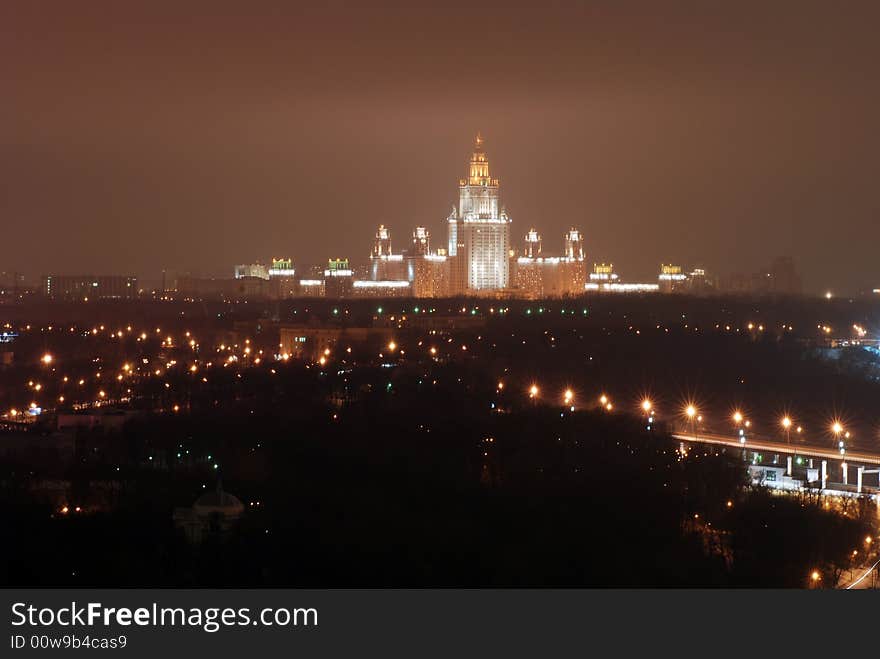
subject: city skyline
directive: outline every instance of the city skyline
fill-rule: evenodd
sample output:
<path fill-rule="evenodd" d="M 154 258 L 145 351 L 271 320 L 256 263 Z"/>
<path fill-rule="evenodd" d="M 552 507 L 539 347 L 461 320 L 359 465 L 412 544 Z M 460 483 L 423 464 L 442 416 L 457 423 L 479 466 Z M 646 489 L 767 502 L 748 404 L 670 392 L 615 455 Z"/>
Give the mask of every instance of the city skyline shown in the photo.
<path fill-rule="evenodd" d="M 481 132 L 476 133 L 465 177 L 459 179 L 459 199 L 446 219 L 446 247 L 430 250 L 430 230 L 420 225 L 412 230 L 412 244 L 394 254 L 391 227 L 379 224 L 367 264 L 347 257 L 328 259 L 329 271 L 322 263 L 308 262 L 296 264 L 288 255 L 235 264 L 233 279 L 225 272 L 215 276 L 189 271 L 162 271 L 161 283 L 134 275 L 53 272 L 41 275 L 38 291 L 51 298 L 107 298 L 172 293 L 195 297 L 236 295 L 245 297 L 372 296 L 446 297 L 459 295 L 528 297 L 532 298 L 569 296 L 592 292 L 669 292 L 757 294 L 803 294 L 802 280 L 791 257 L 778 257 L 754 273 L 736 272 L 722 280 L 701 262 L 684 266 L 660 262 L 658 284 L 621 279 L 613 264 L 594 258 L 592 272 L 588 274 L 584 232 L 572 226 L 563 234 L 564 248 L 561 255 L 542 250 L 542 237 L 533 224 L 523 237 L 523 248 L 518 248 L 511 236 L 512 220 L 500 198 L 500 179 L 491 175 L 489 159 Z M 13 293 L 34 284 L 17 271 L 0 271 L 0 292 Z M 255 281 L 241 286 L 235 281 L 248 280 L 275 280 L 270 287 Z M 314 278 L 322 270 L 324 279 Z M 835 294 L 826 288 L 825 297 Z"/>
<path fill-rule="evenodd" d="M 461 296 L 541 299 L 578 297 L 586 293 L 662 293 L 774 295 L 799 295 L 803 293 L 801 277 L 791 258 L 777 257 L 769 266 L 751 274 L 740 273 L 723 280 L 700 264 L 691 267 L 661 262 L 656 281 L 634 281 L 615 270 L 613 263 L 595 261 L 589 273 L 584 233 L 575 226 L 564 232 L 562 254 L 543 250 L 543 238 L 533 226 L 525 234 L 521 250 L 511 240 L 512 220 L 501 200 L 500 179 L 490 174 L 490 161 L 481 132 L 476 134 L 465 177 L 459 179 L 459 199 L 446 219 L 446 247 L 431 250 L 429 229 L 422 226 L 413 228 L 411 245 L 394 252 L 391 227 L 378 225 L 367 265 L 345 257 L 329 258 L 325 264 L 296 264 L 288 257 L 272 257 L 269 262 L 236 263 L 232 276 L 204 277 L 190 272 L 162 274 L 161 286 L 140 282 L 136 276 L 52 273 L 43 276 L 37 292 L 50 299 L 84 300 L 119 299 L 158 296 L 162 299 L 260 299 L 379 297 L 443 298 Z M 0 294 L 15 299 L 29 290 L 20 273 L 0 271 Z M 834 297 L 830 290 L 823 295 Z"/>
<path fill-rule="evenodd" d="M 447 246 L 429 253 L 455 256 L 453 244 L 457 239 L 463 245 L 458 235 L 467 224 L 463 217 L 468 214 L 479 223 L 480 214 L 472 210 L 465 212 L 460 210 L 466 206 L 476 208 L 480 202 L 471 200 L 471 195 L 486 199 L 479 208 L 485 217 L 493 217 L 491 221 L 502 224 L 506 234 L 503 242 L 512 255 L 511 262 L 515 263 L 516 259 L 525 256 L 531 256 L 529 241 L 538 240 L 539 250 L 543 235 L 533 224 L 519 237 L 517 227 L 511 228 L 512 222 L 498 194 L 499 178 L 489 178 L 489 162 L 484 149 L 485 140 L 481 131 L 477 131 L 473 143 L 466 177 L 460 180 L 460 198 L 453 205 L 453 212 L 447 217 L 441 230 L 445 232 Z M 80 272 L 74 269 L 69 272 L 53 271 L 40 274 L 41 288 L 46 288 L 48 275 L 55 276 L 140 278 L 146 284 L 140 288 L 145 292 L 151 289 L 161 291 L 163 286 L 169 286 L 172 291 L 175 287 L 174 282 L 179 277 L 201 277 L 225 279 L 229 276 L 230 267 L 228 263 L 206 270 L 182 268 L 177 269 L 165 268 L 159 274 L 154 270 L 148 271 L 147 276 L 129 271 L 122 273 L 106 273 L 99 271 Z M 234 268 L 234 277 L 255 276 L 268 278 L 270 262 L 278 260 L 300 267 L 298 275 L 308 278 L 308 270 L 322 267 L 328 259 L 311 252 L 307 258 L 299 262 L 289 257 L 289 252 L 277 257 L 274 252 L 270 258 L 263 256 L 251 260 L 239 259 Z M 474 267 L 462 265 L 458 283 L 453 285 L 452 292 L 458 294 L 473 288 L 471 294 L 480 295 L 480 288 L 485 293 L 522 288 L 514 281 L 514 271 L 506 278 L 505 285 L 472 287 L 469 274 L 465 274 L 465 270 L 471 271 Z M 777 265 L 781 259 L 790 259 L 789 256 L 777 255 L 751 272 L 739 271 L 730 271 L 725 274 L 725 284 L 720 290 L 731 292 L 747 290 L 736 288 L 737 277 L 742 285 L 750 278 L 754 279 L 759 273 L 768 272 Z M 554 249 L 555 241 L 551 241 L 551 249 L 543 251 L 544 256 L 558 257 L 569 249 L 568 237 L 571 232 L 578 233 L 581 244 L 581 257 L 585 262 L 591 261 L 593 270 L 606 267 L 606 258 L 600 254 L 590 253 L 584 250 L 585 236 L 583 231 L 575 227 L 569 227 L 563 233 L 564 250 L 558 254 Z M 380 224 L 376 236 L 370 260 L 382 251 L 376 252 L 380 243 L 384 243 L 390 256 L 392 225 Z M 654 260 L 658 264 L 662 280 L 665 267 L 672 267 L 686 271 L 690 268 L 696 268 L 701 273 L 705 272 L 706 263 L 701 260 L 674 266 L 666 266 L 663 260 Z M 352 260 L 345 256 L 359 272 L 366 267 L 370 270 L 372 279 L 383 279 L 377 276 L 375 265 L 362 260 L 358 251 Z M 433 234 L 433 230 L 421 225 L 412 227 L 414 241 L 418 233 L 425 232 L 428 237 Z M 656 266 L 654 272 L 645 276 L 632 276 L 633 272 L 628 273 L 630 282 L 653 279 L 657 272 Z M 266 268 L 266 273 L 259 275 L 240 273 L 240 268 Z M 809 294 L 831 294 L 833 289 L 829 286 L 803 291 Z M 856 291 L 845 290 L 842 294 L 861 294 L 876 291 L 869 284 Z M 30 286 L 37 280 L 32 272 L 21 275 Z M 650 268 L 640 265 L 635 268 L 635 273 L 647 273 Z M 19 277 L 19 271 L 8 269 L 5 274 Z M 713 277 L 717 278 L 720 273 L 712 268 Z M 413 251 L 414 247 L 404 249 L 403 253 Z M 636 283 L 634 291 L 645 285 Z M 330 254 L 339 254 L 340 250 L 331 250 Z M 584 272 L 583 278 L 585 282 L 590 278 Z M 455 265 L 450 262 L 451 270 L 455 272 Z M 521 248 L 522 242 L 519 238 L 525 239 L 525 245 Z M 462 263 L 469 260 L 465 254 Z M 586 291 L 592 290 L 588 284 Z M 162 287 L 157 285 L 161 281 Z"/>
<path fill-rule="evenodd" d="M 456 198 L 448 183 L 478 129 L 489 138 L 506 183 L 506 202 L 516 220 L 556 236 L 575 224 L 585 232 L 588 251 L 641 279 L 653 273 L 658 262 L 703 263 L 720 273 L 755 271 L 778 255 L 791 255 L 803 271 L 806 290 L 849 293 L 876 288 L 880 274 L 872 269 L 878 207 L 873 193 L 878 143 L 872 124 L 880 103 L 869 62 L 876 61 L 875 6 L 836 13 L 822 7 L 800 7 L 796 16 L 779 8 L 621 6 L 605 9 L 553 7 L 539 12 L 488 5 L 470 9 L 476 25 L 492 25 L 472 48 L 454 46 L 458 22 L 456 6 L 401 8 L 389 22 L 360 8 L 341 5 L 239 15 L 221 8 L 207 15 L 163 8 L 105 7 L 106 11 L 78 12 L 70 8 L 13 7 L 2 10 L 2 73 L 7 82 L 0 131 L 5 239 L 0 247 L 0 268 L 36 275 L 52 271 L 127 272 L 154 279 L 162 269 L 224 272 L 227 264 L 282 252 L 303 263 L 336 254 L 357 255 L 377 224 L 427 227 L 435 237 L 443 235 L 442 213 Z"/>

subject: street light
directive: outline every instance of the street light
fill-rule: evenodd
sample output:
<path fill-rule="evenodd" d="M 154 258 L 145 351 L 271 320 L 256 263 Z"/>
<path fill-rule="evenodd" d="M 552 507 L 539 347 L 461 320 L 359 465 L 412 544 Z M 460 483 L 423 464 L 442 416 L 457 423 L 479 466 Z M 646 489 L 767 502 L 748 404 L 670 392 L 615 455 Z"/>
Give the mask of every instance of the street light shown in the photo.
<path fill-rule="evenodd" d="M 786 415 L 781 420 L 781 424 L 785 431 L 786 438 L 786 442 L 790 444 L 790 429 L 792 425 L 792 421 L 790 417 Z"/>
<path fill-rule="evenodd" d="M 539 392 L 539 388 L 536 386 L 538 385 L 532 384 L 529 390 L 529 395 L 532 399 L 536 398 Z"/>
<path fill-rule="evenodd" d="M 564 403 L 567 405 L 571 405 L 571 403 L 573 399 L 574 394 L 572 390 L 570 389 L 566 389 L 563 396 Z"/>
<path fill-rule="evenodd" d="M 654 413 L 653 404 L 650 399 L 644 398 L 641 404 L 641 407 L 646 417 L 646 429 L 650 431 L 654 422 Z"/>
<path fill-rule="evenodd" d="M 685 409 L 685 413 L 688 418 L 691 425 L 691 430 L 694 437 L 696 440 L 696 429 L 695 425 L 694 420 L 697 415 L 697 410 L 693 404 L 689 404 Z"/>
<path fill-rule="evenodd" d="M 831 429 L 837 440 L 838 444 L 838 448 L 841 454 L 841 455 L 845 454 L 845 446 L 844 442 L 840 437 L 843 432 L 844 434 L 844 428 L 840 422 L 841 421 L 834 421 L 832 424 Z M 849 434 L 847 431 L 846 435 L 848 438 Z"/>
<path fill-rule="evenodd" d="M 735 410 L 732 416 L 734 422 L 738 432 L 740 443 L 744 445 L 746 441 L 745 430 L 743 427 L 744 417 L 741 411 Z M 748 422 L 745 423 L 746 427 L 748 427 Z"/>

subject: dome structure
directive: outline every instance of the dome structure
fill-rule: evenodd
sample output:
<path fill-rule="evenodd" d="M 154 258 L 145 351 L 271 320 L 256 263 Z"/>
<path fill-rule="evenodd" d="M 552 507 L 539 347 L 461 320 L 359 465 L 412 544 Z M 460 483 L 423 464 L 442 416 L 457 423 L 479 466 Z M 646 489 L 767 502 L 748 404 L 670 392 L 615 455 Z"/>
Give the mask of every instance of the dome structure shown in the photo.
<path fill-rule="evenodd" d="M 190 508 L 176 508 L 173 517 L 175 524 L 185 532 L 186 536 L 191 542 L 198 544 L 211 534 L 217 533 L 224 534 L 232 529 L 244 512 L 246 506 L 235 496 L 223 491 L 222 484 L 218 481 L 216 491 L 203 493 Z"/>
<path fill-rule="evenodd" d="M 215 491 L 202 494 L 195 502 L 192 507 L 194 514 L 201 517 L 211 517 L 218 515 L 228 518 L 238 518 L 244 511 L 244 504 L 235 496 L 224 491 L 222 485 L 222 481 L 218 480 Z"/>
<path fill-rule="evenodd" d="M 207 516 L 215 514 L 220 514 L 229 517 L 238 517 L 244 510 L 244 504 L 235 496 L 225 492 L 218 485 L 218 489 L 214 492 L 209 492 L 200 496 L 193 505 L 194 512 L 198 515 L 203 515 Z"/>

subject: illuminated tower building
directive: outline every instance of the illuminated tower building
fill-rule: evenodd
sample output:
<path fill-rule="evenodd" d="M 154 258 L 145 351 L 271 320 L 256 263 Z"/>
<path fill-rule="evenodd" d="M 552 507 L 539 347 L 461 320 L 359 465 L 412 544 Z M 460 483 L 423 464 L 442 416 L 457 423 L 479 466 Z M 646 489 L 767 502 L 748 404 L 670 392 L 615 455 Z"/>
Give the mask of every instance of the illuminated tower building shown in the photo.
<path fill-rule="evenodd" d="M 324 271 L 324 288 L 326 296 L 332 298 L 342 298 L 351 296 L 353 285 L 353 273 L 348 258 L 342 258 L 338 259 L 329 259 L 327 268 Z"/>
<path fill-rule="evenodd" d="M 562 257 L 544 255 L 542 247 L 542 239 L 534 228 L 525 235 L 524 255 L 514 260 L 513 279 L 515 291 L 520 295 L 533 299 L 574 296 L 583 294 L 586 284 L 586 265 L 584 259 L 582 232 L 572 229 L 564 235 L 564 253 Z"/>
<path fill-rule="evenodd" d="M 657 278 L 660 292 L 670 292 L 681 289 L 687 277 L 682 271 L 681 267 L 677 265 L 667 264 L 661 264 L 660 273 Z"/>
<path fill-rule="evenodd" d="M 389 228 L 379 225 L 370 255 L 370 277 L 373 281 L 388 280 L 398 280 L 407 279 L 405 262 L 402 254 L 392 254 L 391 247 L 391 233 Z"/>
<path fill-rule="evenodd" d="M 271 265 L 268 270 L 268 278 L 279 277 L 295 277 L 296 271 L 290 258 L 275 258 L 273 257 L 271 261 Z"/>
<path fill-rule="evenodd" d="M 600 264 L 594 263 L 593 271 L 589 276 L 590 282 L 597 284 L 598 289 L 598 284 L 613 283 L 617 281 L 618 276 L 614 271 L 613 264 L 607 264 L 603 262 Z"/>
<path fill-rule="evenodd" d="M 524 256 L 527 258 L 536 258 L 541 255 L 542 247 L 542 239 L 535 229 L 530 229 L 525 238 Z"/>
<path fill-rule="evenodd" d="M 583 233 L 575 228 L 571 228 L 564 236 L 564 250 L 560 270 L 560 289 L 563 295 L 579 295 L 584 292 L 587 281 L 587 268 L 585 259 L 584 240 Z"/>
<path fill-rule="evenodd" d="M 387 256 L 391 254 L 391 241 L 390 230 L 383 225 L 380 225 L 377 231 L 375 238 L 372 254 L 373 257 Z"/>
<path fill-rule="evenodd" d="M 407 269 L 406 274 L 412 285 L 411 291 L 413 296 L 423 298 L 443 297 L 450 295 L 450 279 L 451 271 L 450 266 L 455 259 L 447 257 L 446 251 L 442 249 L 436 254 L 430 253 L 430 233 L 425 227 L 417 227 L 413 233 L 412 247 L 406 258 Z"/>
<path fill-rule="evenodd" d="M 448 244 L 447 255 L 452 257 L 457 256 L 459 244 L 458 239 L 459 218 L 458 217 L 457 209 L 453 206 L 451 213 L 447 218 L 448 228 Z"/>
<path fill-rule="evenodd" d="M 499 180 L 490 176 L 489 163 L 483 148 L 483 138 L 478 134 L 470 161 L 468 177 L 459 181 L 459 206 L 448 216 L 449 238 L 449 254 L 455 261 L 452 271 L 452 291 L 474 293 L 496 291 L 508 288 L 509 278 L 510 220 L 504 209 L 500 207 Z"/>
<path fill-rule="evenodd" d="M 430 235 L 428 230 L 424 227 L 416 227 L 413 233 L 412 252 L 412 256 L 424 256 L 430 253 Z"/>
<path fill-rule="evenodd" d="M 580 260 L 584 260 L 584 241 L 583 234 L 578 230 L 573 228 L 565 234 L 564 251 L 564 257 L 568 259 Z"/>
<path fill-rule="evenodd" d="M 299 288 L 295 277 L 296 271 L 290 258 L 276 258 L 272 257 L 271 264 L 268 270 L 268 276 L 271 281 L 277 282 L 278 286 L 278 293 L 279 297 L 284 298 L 294 297 L 298 294 Z"/>
<path fill-rule="evenodd" d="M 451 295 L 460 295 L 464 293 L 467 287 L 467 265 L 464 250 L 464 246 L 461 242 L 464 234 L 461 230 L 461 222 L 456 208 L 453 206 L 452 210 L 447 219 L 448 227 L 448 246 L 447 253 L 449 273 L 449 283 L 448 290 Z"/>

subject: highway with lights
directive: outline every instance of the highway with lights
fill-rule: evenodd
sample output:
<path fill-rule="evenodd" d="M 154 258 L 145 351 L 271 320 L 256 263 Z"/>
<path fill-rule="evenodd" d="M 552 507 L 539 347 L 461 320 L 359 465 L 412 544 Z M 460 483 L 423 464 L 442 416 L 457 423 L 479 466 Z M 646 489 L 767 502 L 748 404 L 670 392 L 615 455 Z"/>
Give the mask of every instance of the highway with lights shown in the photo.
<path fill-rule="evenodd" d="M 860 450 L 848 450 L 842 455 L 839 449 L 805 444 L 796 444 L 768 439 L 756 439 L 748 438 L 744 443 L 737 437 L 699 431 L 695 433 L 689 432 L 675 432 L 671 435 L 676 439 L 683 441 L 726 446 L 730 447 L 741 448 L 752 451 L 763 451 L 789 455 L 799 455 L 832 460 L 844 460 L 848 462 L 880 465 L 880 453 Z"/>

